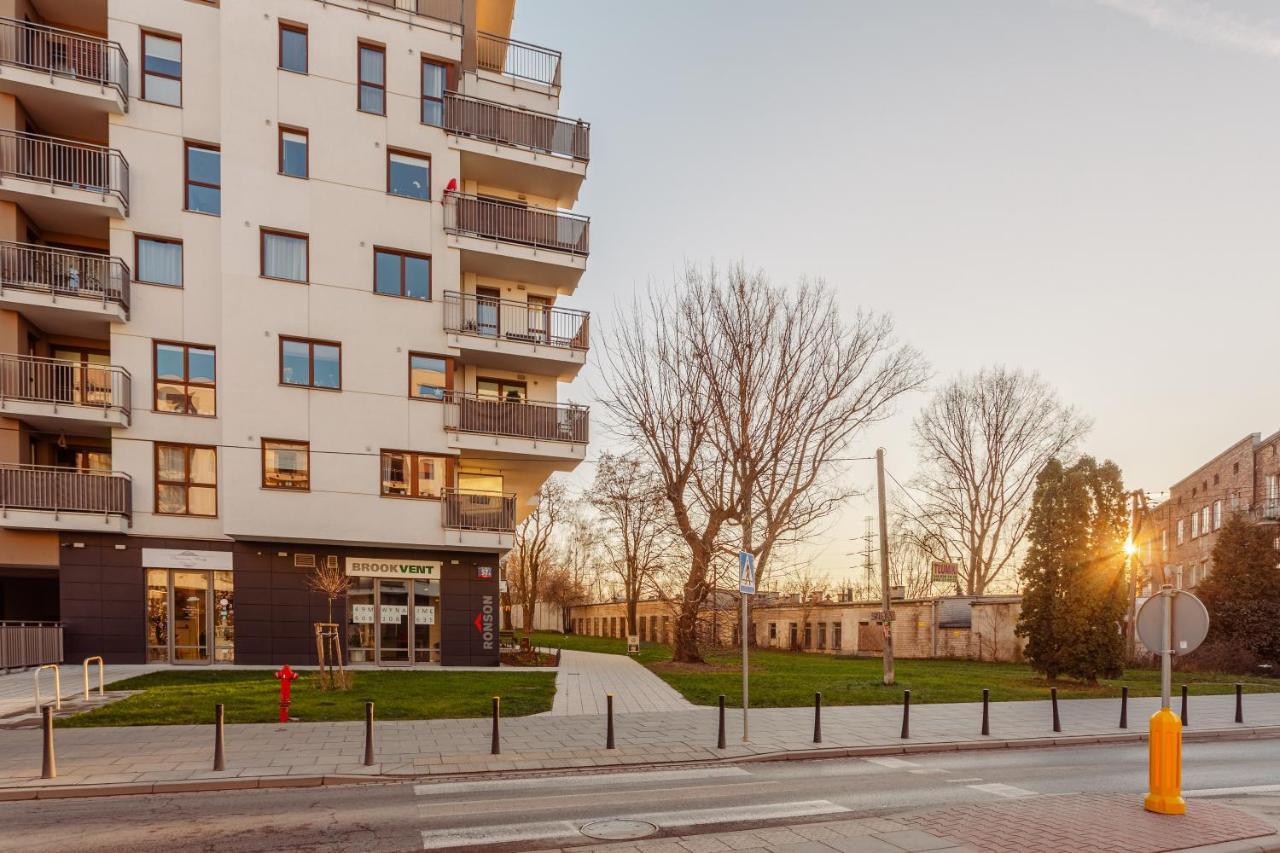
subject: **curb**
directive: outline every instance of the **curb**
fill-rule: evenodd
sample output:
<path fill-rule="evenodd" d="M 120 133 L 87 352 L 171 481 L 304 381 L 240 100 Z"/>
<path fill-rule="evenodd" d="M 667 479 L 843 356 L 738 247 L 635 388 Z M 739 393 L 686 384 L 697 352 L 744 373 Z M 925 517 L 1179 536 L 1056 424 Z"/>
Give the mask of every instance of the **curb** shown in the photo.
<path fill-rule="evenodd" d="M 241 777 L 166 782 L 52 786 L 0 789 L 0 802 L 100 797 L 112 796 L 226 791 L 231 790 L 313 787 L 368 783 L 384 783 L 404 780 L 400 777 L 380 775 L 334 775 Z"/>

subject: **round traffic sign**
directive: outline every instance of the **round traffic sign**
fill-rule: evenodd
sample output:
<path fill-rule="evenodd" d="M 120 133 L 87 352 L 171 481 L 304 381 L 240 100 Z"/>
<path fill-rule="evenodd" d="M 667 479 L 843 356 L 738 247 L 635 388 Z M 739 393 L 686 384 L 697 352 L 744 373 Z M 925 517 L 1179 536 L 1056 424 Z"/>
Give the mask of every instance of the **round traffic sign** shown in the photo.
<path fill-rule="evenodd" d="M 1204 604 L 1190 592 L 1176 590 L 1172 592 L 1172 654 L 1185 656 L 1200 646 L 1207 635 L 1209 624 L 1209 614 Z M 1147 648 L 1158 655 L 1163 653 L 1163 593 L 1148 598 L 1139 609 L 1136 618 L 1136 628 L 1138 636 Z"/>

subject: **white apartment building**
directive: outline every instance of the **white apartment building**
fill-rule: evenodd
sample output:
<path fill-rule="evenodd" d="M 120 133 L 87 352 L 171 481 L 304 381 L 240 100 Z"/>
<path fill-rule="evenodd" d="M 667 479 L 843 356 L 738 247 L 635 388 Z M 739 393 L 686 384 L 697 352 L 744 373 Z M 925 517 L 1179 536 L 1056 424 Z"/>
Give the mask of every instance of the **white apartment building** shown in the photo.
<path fill-rule="evenodd" d="M 332 608 L 352 663 L 497 665 L 498 562 L 543 480 L 585 458 L 590 413 L 559 398 L 558 383 L 573 378 L 587 358 L 589 317 L 570 306 L 588 255 L 589 220 L 572 212 L 588 163 L 588 124 L 558 117 L 560 54 L 511 38 L 515 0 L 0 0 L 0 620 L 59 622 L 69 662 L 100 653 L 110 662 L 283 664 L 315 660 L 315 623 L 328 621 L 329 601 L 308 585 L 316 569 L 339 569 L 352 587 Z"/>

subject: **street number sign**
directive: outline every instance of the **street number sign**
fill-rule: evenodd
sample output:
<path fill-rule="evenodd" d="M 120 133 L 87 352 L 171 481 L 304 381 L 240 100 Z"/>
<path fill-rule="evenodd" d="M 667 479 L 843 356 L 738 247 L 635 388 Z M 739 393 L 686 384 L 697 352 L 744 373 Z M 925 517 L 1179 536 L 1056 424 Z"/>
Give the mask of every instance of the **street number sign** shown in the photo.
<path fill-rule="evenodd" d="M 754 555 L 745 551 L 740 551 L 739 555 L 740 567 L 739 590 L 742 595 L 755 595 L 756 588 L 755 584 L 756 580 Z"/>
<path fill-rule="evenodd" d="M 1170 650 L 1175 656 L 1189 654 L 1201 645 L 1207 635 L 1209 624 L 1209 614 L 1204 604 L 1192 593 L 1185 591 L 1174 591 L 1172 603 L 1172 646 Z M 1137 634 L 1147 648 L 1158 655 L 1163 653 L 1163 607 L 1162 596 L 1157 594 L 1148 598 L 1138 610 L 1136 621 Z"/>

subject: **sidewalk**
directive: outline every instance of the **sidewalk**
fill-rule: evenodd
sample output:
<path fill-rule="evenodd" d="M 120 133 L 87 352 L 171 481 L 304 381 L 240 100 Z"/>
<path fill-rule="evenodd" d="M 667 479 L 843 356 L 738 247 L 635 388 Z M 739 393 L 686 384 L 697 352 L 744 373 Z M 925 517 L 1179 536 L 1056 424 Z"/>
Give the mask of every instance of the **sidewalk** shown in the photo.
<path fill-rule="evenodd" d="M 615 713 L 689 711 L 696 709 L 681 694 L 645 667 L 628 657 L 622 655 L 563 650 L 556 679 L 556 693 L 550 714 L 556 716 L 606 714 L 607 694 L 615 695 Z"/>
<path fill-rule="evenodd" d="M 411 776 L 794 756 L 864 754 L 1098 742 L 1099 738 L 1137 741 L 1145 735 L 1147 718 L 1158 708 L 1158 698 L 1130 700 L 1130 730 L 1118 729 L 1119 699 L 1061 701 L 1062 733 L 1052 733 L 1049 702 L 1010 702 L 991 705 L 991 737 L 980 736 L 981 703 L 915 706 L 911 711 L 911 739 L 902 740 L 900 706 L 829 707 L 823 710 L 823 743 L 813 744 L 813 709 L 764 709 L 751 711 L 752 742 L 741 743 L 741 712 L 727 714 L 727 749 L 716 749 L 717 709 L 617 714 L 615 750 L 605 750 L 605 719 L 601 716 L 529 716 L 501 721 L 501 755 L 490 755 L 490 720 L 483 719 L 382 722 L 376 725 L 376 764 L 363 766 L 364 730 L 363 722 L 234 725 L 226 728 L 226 771 L 212 772 L 213 725 L 57 729 L 58 779 L 41 781 L 41 732 L 37 729 L 0 730 L 0 787 L 5 798 L 32 797 L 40 787 L 131 783 L 150 790 L 167 783 L 217 781 L 217 787 L 256 786 L 265 778 L 279 784 L 320 784 L 327 776 Z M 1234 696 L 1192 696 L 1186 738 L 1280 736 L 1280 693 L 1245 696 L 1245 724 L 1234 724 Z"/>

